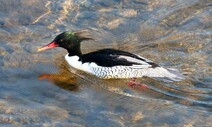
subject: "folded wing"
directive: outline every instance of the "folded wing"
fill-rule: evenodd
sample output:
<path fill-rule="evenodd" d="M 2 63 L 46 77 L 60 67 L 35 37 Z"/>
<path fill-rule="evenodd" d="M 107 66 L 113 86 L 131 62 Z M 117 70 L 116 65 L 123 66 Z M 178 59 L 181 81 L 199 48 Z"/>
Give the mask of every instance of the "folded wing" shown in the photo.
<path fill-rule="evenodd" d="M 89 62 L 95 62 L 97 65 L 105 67 L 122 66 L 130 66 L 138 68 L 153 68 L 158 67 L 160 66 L 147 59 L 137 55 L 123 51 L 111 49 L 102 49 L 104 50 L 99 50 L 95 52 L 90 53 L 82 55 L 80 60 L 84 63 Z"/>

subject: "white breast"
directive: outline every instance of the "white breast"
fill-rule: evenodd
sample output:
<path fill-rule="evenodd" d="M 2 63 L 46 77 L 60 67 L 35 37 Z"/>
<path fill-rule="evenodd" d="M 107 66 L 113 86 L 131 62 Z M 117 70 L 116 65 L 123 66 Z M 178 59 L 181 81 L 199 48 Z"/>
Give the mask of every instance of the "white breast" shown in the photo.
<path fill-rule="evenodd" d="M 90 73 L 92 73 L 92 69 L 90 68 L 97 67 L 97 65 L 96 64 L 92 62 L 90 63 L 81 63 L 83 62 L 79 61 L 79 57 L 77 56 L 69 56 L 68 53 L 65 57 L 65 58 L 68 63 L 68 64 L 77 69 L 80 70 Z"/>

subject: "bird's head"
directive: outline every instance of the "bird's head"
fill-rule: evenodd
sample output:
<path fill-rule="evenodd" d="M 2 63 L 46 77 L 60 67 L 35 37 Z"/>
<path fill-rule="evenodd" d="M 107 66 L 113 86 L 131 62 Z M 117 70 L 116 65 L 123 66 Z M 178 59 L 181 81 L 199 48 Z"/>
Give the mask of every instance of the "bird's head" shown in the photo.
<path fill-rule="evenodd" d="M 57 47 L 61 47 L 69 51 L 73 50 L 79 50 L 76 48 L 80 48 L 80 42 L 81 42 L 85 40 L 93 40 L 92 38 L 88 37 L 85 36 L 85 32 L 83 31 L 74 32 L 70 32 L 66 31 L 67 32 L 64 32 L 56 36 L 54 40 L 50 43 L 38 49 L 38 52 L 53 48 Z"/>

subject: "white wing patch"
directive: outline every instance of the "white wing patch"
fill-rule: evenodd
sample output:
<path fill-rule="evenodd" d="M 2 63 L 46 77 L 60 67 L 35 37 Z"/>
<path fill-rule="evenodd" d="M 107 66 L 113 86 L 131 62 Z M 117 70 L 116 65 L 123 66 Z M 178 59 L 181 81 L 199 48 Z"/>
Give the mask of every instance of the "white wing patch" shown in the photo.
<path fill-rule="evenodd" d="M 132 57 L 128 56 L 120 56 L 117 58 L 121 59 L 125 59 L 130 62 L 136 63 L 144 65 L 145 65 L 149 64 L 147 63 L 146 62 Z"/>
<path fill-rule="evenodd" d="M 152 66 L 148 64 L 146 65 L 134 65 L 129 67 L 137 69 L 141 69 L 144 68 L 142 69 L 147 68 L 153 67 Z"/>
<path fill-rule="evenodd" d="M 147 62 L 154 62 L 148 59 L 135 54 L 137 56 L 142 59 L 143 59 Z"/>
<path fill-rule="evenodd" d="M 145 60 L 145 61 L 138 59 L 128 56 L 119 56 L 118 58 L 122 59 L 126 59 L 127 61 L 140 64 L 141 65 L 137 65 L 137 64 L 130 66 L 133 68 L 148 68 L 153 66 L 146 62 L 153 62 L 149 60 L 138 55 L 137 54 L 138 57 Z"/>

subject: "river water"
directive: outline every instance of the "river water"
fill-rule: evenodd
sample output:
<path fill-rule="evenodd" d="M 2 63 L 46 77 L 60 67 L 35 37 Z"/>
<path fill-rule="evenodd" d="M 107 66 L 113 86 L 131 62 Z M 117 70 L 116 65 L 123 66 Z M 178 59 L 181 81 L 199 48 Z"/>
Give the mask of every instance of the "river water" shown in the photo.
<path fill-rule="evenodd" d="M 153 126 L 168 127 L 208 127 L 212 126 L 212 43 L 211 39 L 212 33 L 212 0 L 206 0 L 113 0 L 109 1 L 89 0 L 54 0 L 50 1 L 46 0 L 0 0 L 0 77 L 0 126 L 54 126 L 93 127 L 97 126 L 106 127 L 126 127 L 130 126 L 135 127 L 149 127 Z M 178 82 L 164 82 L 145 77 L 137 80 L 149 86 L 146 88 L 132 88 L 127 85 L 129 79 L 119 80 L 102 80 L 90 75 L 72 69 L 69 71 L 68 66 L 64 60 L 65 50 L 58 48 L 38 53 L 36 49 L 50 42 L 58 34 L 64 31 L 73 31 L 86 29 L 95 40 L 82 43 L 82 51 L 85 53 L 104 48 L 112 48 L 119 49 L 135 53 L 154 61 L 159 64 L 166 67 L 176 68 L 186 76 L 185 80 Z"/>

